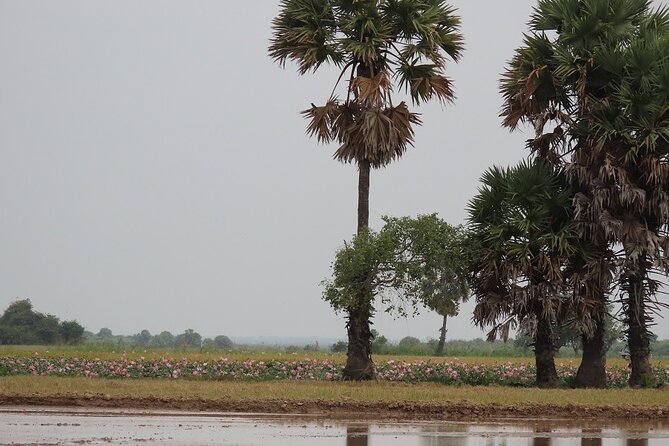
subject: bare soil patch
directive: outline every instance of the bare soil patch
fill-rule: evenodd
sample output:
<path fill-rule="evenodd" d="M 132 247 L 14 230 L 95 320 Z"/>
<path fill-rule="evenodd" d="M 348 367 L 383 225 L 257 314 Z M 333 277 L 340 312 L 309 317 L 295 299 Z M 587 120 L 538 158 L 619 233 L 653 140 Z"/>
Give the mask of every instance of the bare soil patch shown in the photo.
<path fill-rule="evenodd" d="M 628 419 L 669 420 L 669 407 L 630 407 L 596 406 L 544 404 L 498 405 L 448 401 L 439 402 L 375 401 L 370 402 L 347 399 L 334 400 L 228 399 L 134 397 L 84 394 L 26 395 L 2 394 L 0 398 L 0 406 L 72 407 L 190 411 L 271 414 L 320 415 L 336 419 L 394 420 L 489 420 L 530 418 L 571 419 L 591 420 L 596 419 Z"/>

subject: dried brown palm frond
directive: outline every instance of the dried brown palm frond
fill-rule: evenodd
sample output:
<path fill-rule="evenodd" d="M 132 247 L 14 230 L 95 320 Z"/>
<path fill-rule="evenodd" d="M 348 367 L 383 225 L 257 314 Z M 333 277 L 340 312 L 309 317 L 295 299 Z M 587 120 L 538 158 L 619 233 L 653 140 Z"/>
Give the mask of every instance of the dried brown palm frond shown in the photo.
<path fill-rule="evenodd" d="M 307 128 L 307 133 L 311 136 L 316 136 L 319 143 L 328 143 L 334 140 L 336 133 L 334 126 L 340 105 L 336 98 L 332 98 L 323 106 L 317 106 L 313 104 L 311 108 L 300 112 L 306 118 L 310 120 Z"/>
<path fill-rule="evenodd" d="M 367 77 L 359 76 L 354 78 L 349 85 L 357 102 L 366 107 L 382 108 L 387 101 L 387 97 L 392 91 L 392 84 L 385 70 L 372 77 Z"/>
<path fill-rule="evenodd" d="M 353 121 L 346 120 L 347 127 L 343 132 L 338 129 L 334 132 L 341 135 L 340 141 L 341 145 L 335 153 L 334 158 L 342 162 L 351 162 L 363 160 L 370 162 L 371 166 L 375 168 L 383 167 L 401 156 L 413 142 L 414 133 L 412 125 L 421 123 L 418 115 L 409 111 L 407 105 L 403 102 L 396 106 L 382 109 L 366 107 L 360 107 L 357 113 L 348 115 L 354 117 Z"/>

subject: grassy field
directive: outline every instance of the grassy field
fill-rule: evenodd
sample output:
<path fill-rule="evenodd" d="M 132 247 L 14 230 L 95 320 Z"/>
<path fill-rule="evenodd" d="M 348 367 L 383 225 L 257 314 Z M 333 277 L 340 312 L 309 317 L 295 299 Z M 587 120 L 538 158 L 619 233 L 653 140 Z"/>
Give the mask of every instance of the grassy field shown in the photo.
<path fill-rule="evenodd" d="M 295 400 L 324 400 L 436 402 L 462 402 L 499 405 L 534 404 L 599 406 L 669 406 L 669 390 L 633 390 L 629 389 L 587 390 L 561 389 L 547 390 L 495 387 L 446 386 L 435 384 L 404 384 L 381 382 L 355 383 L 335 382 L 252 382 L 172 381 L 148 379 L 142 380 L 112 380 L 77 378 L 34 377 L 0 377 L 0 393 L 4 395 L 47 396 L 60 394 L 81 395 L 102 395 L 109 397 L 191 398 L 208 400 L 223 399 L 251 400 L 264 399 Z"/>
<path fill-rule="evenodd" d="M 565 411 L 574 406 L 606 408 L 644 407 L 648 408 L 669 407 L 669 387 L 645 390 L 619 389 L 593 390 L 558 389 L 546 390 L 495 385 L 476 387 L 464 385 L 447 385 L 427 382 L 409 383 L 382 381 L 359 383 L 344 382 L 280 380 L 260 381 L 201 379 L 114 379 L 23 375 L 0 377 L 0 397 L 11 404 L 12 397 L 43 398 L 63 396 L 106 398 L 143 398 L 218 401 L 224 400 L 245 401 L 322 401 L 440 403 L 462 403 L 493 406 L 497 405 L 514 406 L 547 405 L 564 407 Z M 120 351 L 77 347 L 26 347 L 0 346 L 0 357 L 80 358 L 110 360 L 147 358 L 151 359 L 170 358 L 180 360 L 203 361 L 227 358 L 231 361 L 271 361 L 325 360 L 344 365 L 346 355 L 318 352 L 288 353 L 276 350 L 248 350 L 214 351 L 156 349 Z M 378 364 L 389 361 L 403 361 L 460 362 L 472 365 L 521 364 L 533 363 L 533 358 L 383 356 L 379 355 L 374 358 Z M 558 358 L 556 362 L 578 366 L 578 358 Z M 609 362 L 610 366 L 626 367 L 625 360 L 613 357 Z M 655 366 L 667 366 L 669 360 L 653 360 Z"/>

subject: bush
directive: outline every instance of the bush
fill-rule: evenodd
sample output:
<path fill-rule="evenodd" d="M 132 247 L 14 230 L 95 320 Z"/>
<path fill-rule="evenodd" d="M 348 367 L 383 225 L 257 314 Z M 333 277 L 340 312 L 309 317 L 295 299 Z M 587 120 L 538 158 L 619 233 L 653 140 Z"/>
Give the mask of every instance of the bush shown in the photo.
<path fill-rule="evenodd" d="M 348 343 L 344 341 L 339 341 L 332 345 L 330 349 L 333 353 L 346 353 L 348 348 Z"/>

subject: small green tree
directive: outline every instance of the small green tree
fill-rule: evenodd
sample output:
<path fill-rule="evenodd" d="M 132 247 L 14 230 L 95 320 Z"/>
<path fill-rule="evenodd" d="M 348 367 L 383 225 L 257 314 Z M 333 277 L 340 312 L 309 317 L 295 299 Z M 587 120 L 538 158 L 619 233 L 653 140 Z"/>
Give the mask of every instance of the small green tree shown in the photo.
<path fill-rule="evenodd" d="M 443 300 L 458 301 L 466 296 L 466 266 L 462 230 L 452 226 L 432 214 L 409 218 L 396 218 L 384 217 L 384 228 L 378 233 L 367 230 L 356 236 L 336 253 L 333 269 L 333 280 L 325 282 L 324 298 L 337 310 L 344 310 L 354 305 L 364 305 L 369 314 L 374 314 L 378 299 L 389 313 L 401 316 L 418 313 L 421 307 L 435 308 Z M 365 300 L 359 299 L 365 289 Z"/>
<path fill-rule="evenodd" d="M 233 347 L 234 345 L 233 341 L 228 337 L 223 335 L 218 335 L 220 336 L 217 336 L 213 339 L 215 347 L 221 349 L 229 349 Z"/>
<path fill-rule="evenodd" d="M 379 334 L 377 330 L 373 329 L 372 332 L 372 346 L 371 350 L 373 354 L 380 354 L 386 347 L 388 343 L 388 339 L 384 336 Z"/>
<path fill-rule="evenodd" d="M 114 336 L 112 330 L 108 328 L 104 327 L 99 330 L 99 332 L 95 335 L 99 340 L 104 341 L 111 340 Z"/>
<path fill-rule="evenodd" d="M 139 333 L 134 335 L 132 338 L 133 343 L 138 346 L 149 346 L 151 342 L 152 338 L 151 334 L 148 330 L 144 329 Z"/>
<path fill-rule="evenodd" d="M 405 351 L 411 351 L 416 349 L 421 346 L 422 342 L 418 338 L 411 336 L 406 336 L 399 341 L 398 346 L 401 349 Z"/>
<path fill-rule="evenodd" d="M 169 347 L 175 347 L 175 337 L 170 331 L 164 331 L 159 334 L 152 337 L 151 342 L 151 346 L 164 348 Z"/>
<path fill-rule="evenodd" d="M 80 325 L 77 321 L 63 321 L 60 325 L 60 335 L 63 341 L 68 344 L 78 344 L 82 341 L 84 333 L 84 327 Z"/>
<path fill-rule="evenodd" d="M 334 353 L 343 353 L 347 351 L 348 347 L 348 343 L 345 341 L 338 341 L 331 346 L 330 350 Z"/>
<path fill-rule="evenodd" d="M 185 332 L 175 337 L 175 346 L 181 348 L 201 348 L 202 344 L 202 338 L 200 334 L 196 332 L 192 329 L 186 329 Z"/>

